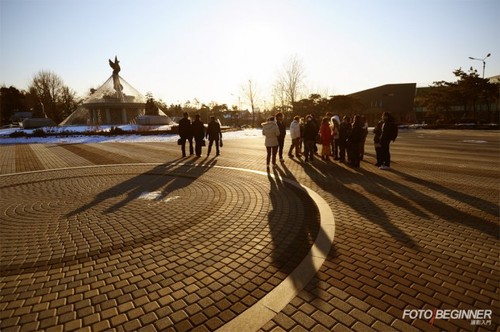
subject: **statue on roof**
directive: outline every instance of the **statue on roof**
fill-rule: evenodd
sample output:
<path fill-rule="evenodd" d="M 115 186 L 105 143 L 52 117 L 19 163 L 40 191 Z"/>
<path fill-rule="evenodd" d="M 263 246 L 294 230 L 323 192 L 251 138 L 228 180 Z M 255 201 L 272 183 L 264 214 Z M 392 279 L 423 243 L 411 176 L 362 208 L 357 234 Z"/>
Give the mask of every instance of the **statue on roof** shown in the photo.
<path fill-rule="evenodd" d="M 120 82 L 119 73 L 121 69 L 116 55 L 115 58 L 114 63 L 110 58 L 109 60 L 109 64 L 113 70 L 112 76 L 113 78 L 113 82 L 114 88 L 116 92 L 117 97 L 120 99 L 122 98 L 122 93 L 123 87 Z"/>

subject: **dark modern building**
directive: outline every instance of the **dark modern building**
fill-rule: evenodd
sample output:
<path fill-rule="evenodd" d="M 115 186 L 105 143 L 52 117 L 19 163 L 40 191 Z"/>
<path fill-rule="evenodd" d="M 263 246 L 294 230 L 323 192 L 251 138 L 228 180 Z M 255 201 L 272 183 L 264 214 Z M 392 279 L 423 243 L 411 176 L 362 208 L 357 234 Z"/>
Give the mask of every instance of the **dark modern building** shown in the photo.
<path fill-rule="evenodd" d="M 360 101 L 364 108 L 362 114 L 366 116 L 369 124 L 371 126 L 375 125 L 380 118 L 383 112 L 390 112 L 394 117 L 397 123 L 415 123 L 414 100 L 416 92 L 416 83 L 405 83 L 401 84 L 389 84 L 365 90 L 348 95 Z"/>

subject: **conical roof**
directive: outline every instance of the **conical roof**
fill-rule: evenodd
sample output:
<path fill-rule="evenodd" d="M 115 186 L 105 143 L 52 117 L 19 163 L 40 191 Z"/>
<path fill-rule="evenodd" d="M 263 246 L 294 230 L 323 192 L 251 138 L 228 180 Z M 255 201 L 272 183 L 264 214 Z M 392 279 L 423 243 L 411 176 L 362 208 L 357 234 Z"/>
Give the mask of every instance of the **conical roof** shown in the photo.
<path fill-rule="evenodd" d="M 112 74 L 103 84 L 88 97 L 83 101 L 83 105 L 88 104 L 111 103 L 146 103 L 147 99 L 146 97 L 133 87 L 120 76 L 118 75 L 120 85 L 121 83 L 122 91 L 116 91 L 114 87 L 114 80 Z"/>
<path fill-rule="evenodd" d="M 134 121 L 136 117 L 145 114 L 145 106 L 147 98 L 118 75 L 111 75 L 99 88 L 93 91 L 74 112 L 67 117 L 60 125 L 86 125 L 109 124 L 127 124 Z"/>

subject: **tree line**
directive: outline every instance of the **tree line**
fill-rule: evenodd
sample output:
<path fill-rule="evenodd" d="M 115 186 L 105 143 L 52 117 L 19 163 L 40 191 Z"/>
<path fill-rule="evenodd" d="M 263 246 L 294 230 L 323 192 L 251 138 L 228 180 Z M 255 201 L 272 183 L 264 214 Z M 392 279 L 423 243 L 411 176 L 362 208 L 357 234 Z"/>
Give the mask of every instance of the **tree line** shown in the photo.
<path fill-rule="evenodd" d="M 414 102 L 415 107 L 419 107 L 425 111 L 425 118 L 431 122 L 446 123 L 455 123 L 459 121 L 481 122 L 498 123 L 499 109 L 500 84 L 496 83 L 492 83 L 489 79 L 481 78 L 476 70 L 471 69 L 466 73 L 460 68 L 452 72 L 458 80 L 455 82 L 439 81 L 435 82 L 428 88 L 420 89 L 420 93 L 416 97 Z"/>
<path fill-rule="evenodd" d="M 33 78 L 29 86 L 27 91 L 20 90 L 13 86 L 0 88 L 0 101 L 1 115 L 0 119 L 2 125 L 10 123 L 12 115 L 16 111 L 32 111 L 34 117 L 49 117 L 57 123 L 62 121 L 76 109 L 82 100 L 76 96 L 76 92 L 64 84 L 63 80 L 56 74 L 50 71 L 39 71 Z"/>
<path fill-rule="evenodd" d="M 292 55 L 279 72 L 272 90 L 273 102 L 261 109 L 256 106 L 262 103 L 255 82 L 248 80 L 248 84 L 242 85 L 242 96 L 251 109 L 243 111 L 239 105 L 230 106 L 216 102 L 202 103 L 195 99 L 181 104 L 168 105 L 161 100 L 155 100 L 151 94 L 147 95 L 149 100 L 153 100 L 156 106 L 172 117 L 182 117 L 182 112 L 199 113 L 204 120 L 213 115 L 227 119 L 230 125 L 245 125 L 255 126 L 261 123 L 270 114 L 281 112 L 286 114 L 304 116 L 310 114 L 321 116 L 327 113 L 351 115 L 360 114 L 369 107 L 350 95 L 322 96 L 314 92 L 305 97 L 305 70 L 301 60 Z M 427 88 L 419 88 L 413 104 L 425 112 L 424 117 L 430 123 L 434 122 L 451 123 L 463 119 L 498 122 L 498 109 L 500 85 L 479 77 L 477 71 L 471 69 L 468 73 L 459 68 L 453 72 L 457 79 L 457 82 L 437 81 Z M 1 115 L 0 119 L 2 125 L 10 123 L 13 112 L 31 110 L 35 117 L 48 117 L 59 123 L 74 111 L 83 101 L 72 89 L 68 87 L 58 75 L 49 71 L 40 71 L 34 77 L 26 92 L 12 86 L 0 88 Z M 249 112 L 251 116 L 243 119 L 242 115 Z"/>

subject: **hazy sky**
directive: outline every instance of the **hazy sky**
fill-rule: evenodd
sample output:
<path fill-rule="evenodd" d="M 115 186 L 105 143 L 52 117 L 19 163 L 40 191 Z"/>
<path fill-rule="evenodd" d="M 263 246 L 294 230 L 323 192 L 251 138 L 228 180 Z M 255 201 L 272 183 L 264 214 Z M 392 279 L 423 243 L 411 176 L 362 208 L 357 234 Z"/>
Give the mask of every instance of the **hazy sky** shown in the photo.
<path fill-rule="evenodd" d="M 319 93 L 323 95 L 347 94 L 389 83 L 415 83 L 419 86 L 427 86 L 438 80 L 456 81 L 451 71 L 460 67 L 467 71 L 472 65 L 482 76 L 482 62 L 470 60 L 469 56 L 480 58 L 493 54 L 486 61 L 486 77 L 500 74 L 500 0 L 244 0 L 184 0 L 0 0 L 0 84 L 25 89 L 38 71 L 47 70 L 55 73 L 82 98 L 90 88 L 98 88 L 112 73 L 107 60 L 118 54 L 121 67 L 120 76 L 144 94 L 148 92 L 168 103 L 182 103 L 195 98 L 205 103 L 213 101 L 235 105 L 244 102 L 242 87 L 251 79 L 257 87 L 259 100 L 272 105 L 270 91 L 281 68 L 293 54 L 301 59 L 305 72 L 306 93 Z"/>

